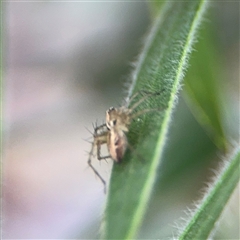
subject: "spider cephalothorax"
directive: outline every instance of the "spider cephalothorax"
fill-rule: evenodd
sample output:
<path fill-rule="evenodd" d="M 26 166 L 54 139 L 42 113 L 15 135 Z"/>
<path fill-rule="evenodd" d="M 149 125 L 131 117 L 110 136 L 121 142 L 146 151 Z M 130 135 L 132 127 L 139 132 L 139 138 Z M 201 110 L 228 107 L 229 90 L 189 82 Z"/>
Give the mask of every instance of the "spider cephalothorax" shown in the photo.
<path fill-rule="evenodd" d="M 124 107 L 116 108 L 111 107 L 110 109 L 106 111 L 106 125 L 109 131 L 113 130 L 127 132 L 132 119 L 131 118 L 131 109 L 129 109 Z"/>

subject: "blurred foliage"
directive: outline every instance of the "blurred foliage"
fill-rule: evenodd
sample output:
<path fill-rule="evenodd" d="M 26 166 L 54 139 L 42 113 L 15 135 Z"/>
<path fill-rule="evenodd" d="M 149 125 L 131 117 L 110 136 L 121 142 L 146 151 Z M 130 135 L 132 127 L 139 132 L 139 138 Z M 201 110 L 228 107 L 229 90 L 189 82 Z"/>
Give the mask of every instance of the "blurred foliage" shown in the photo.
<path fill-rule="evenodd" d="M 152 17 L 158 16 L 159 13 L 162 7 L 166 1 L 164 0 L 160 1 L 152 1 L 149 5 L 148 4 L 150 11 Z"/>
<path fill-rule="evenodd" d="M 219 56 L 217 46 L 214 42 L 212 26 L 210 24 L 206 24 L 201 30 L 199 34 L 200 38 L 195 47 L 196 50 L 192 53 L 190 64 L 191 66 L 188 71 L 184 81 L 185 83 L 185 98 L 192 112 L 211 138 L 218 148 L 227 151 L 227 141 L 225 131 L 224 133 L 223 119 L 225 111 L 223 101 L 224 95 L 226 95 L 226 91 L 224 91 L 222 78 L 223 78 L 221 62 L 219 60 Z"/>

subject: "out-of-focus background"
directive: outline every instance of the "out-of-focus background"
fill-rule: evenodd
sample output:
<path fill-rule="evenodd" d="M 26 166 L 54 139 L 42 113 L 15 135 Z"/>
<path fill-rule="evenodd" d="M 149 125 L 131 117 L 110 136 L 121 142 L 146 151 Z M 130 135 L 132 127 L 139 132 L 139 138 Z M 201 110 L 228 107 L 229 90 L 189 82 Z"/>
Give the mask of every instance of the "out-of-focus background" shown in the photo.
<path fill-rule="evenodd" d="M 92 122 L 104 122 L 105 112 L 110 106 L 117 106 L 121 103 L 132 68 L 132 64 L 136 59 L 151 21 L 151 8 L 144 2 L 24 2 L 4 3 L 3 45 L 4 49 L 4 90 L 3 103 L 4 123 L 3 127 L 5 139 L 3 157 L 3 226 L 2 233 L 4 239 L 34 239 L 97 238 L 105 200 L 102 184 L 87 165 L 88 153 L 91 145 L 83 139 L 91 138 Z M 190 203 L 199 197 L 203 178 L 209 174 L 208 167 L 213 167 L 216 162 L 205 159 L 204 164 L 199 164 L 188 167 L 189 186 L 182 192 L 176 190 L 174 194 L 170 191 L 177 188 L 180 177 L 176 173 L 176 180 L 161 188 L 161 201 L 158 197 L 158 190 L 155 194 L 141 233 L 142 238 L 171 237 L 174 223 Z M 219 60 L 224 67 L 226 86 L 232 98 L 227 100 L 237 105 L 239 102 L 237 90 L 239 73 L 239 29 L 239 3 L 228 2 L 212 6 L 212 17 L 207 20 L 215 28 L 214 37 L 219 50 Z M 192 155 L 196 156 L 206 152 L 211 159 L 215 158 L 213 145 L 180 99 L 179 109 L 176 113 L 180 125 L 174 124 L 170 136 L 176 143 L 184 138 L 178 130 L 180 126 L 194 128 L 200 142 L 194 145 Z M 105 178 L 109 178 L 112 161 L 99 163 L 95 158 L 94 164 Z M 156 212 L 159 201 L 167 206 L 160 216 Z M 189 174 L 194 168 L 196 178 L 192 180 Z M 196 147 L 204 141 L 204 151 Z M 234 220 L 232 224 L 238 226 L 238 221 Z M 233 219 L 231 214 L 229 219 Z"/>

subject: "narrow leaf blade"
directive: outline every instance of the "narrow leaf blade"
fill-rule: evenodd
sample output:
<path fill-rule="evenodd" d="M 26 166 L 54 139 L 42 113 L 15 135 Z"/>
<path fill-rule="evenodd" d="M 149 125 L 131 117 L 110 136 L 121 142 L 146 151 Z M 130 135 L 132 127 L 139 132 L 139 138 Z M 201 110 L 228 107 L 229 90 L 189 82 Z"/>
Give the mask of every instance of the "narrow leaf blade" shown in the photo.
<path fill-rule="evenodd" d="M 199 205 L 195 212 L 182 232 L 178 238 L 180 240 L 207 239 L 211 233 L 214 229 L 214 226 L 219 219 L 223 210 L 227 203 L 236 186 L 239 181 L 240 172 L 239 168 L 240 162 L 240 148 L 230 159 L 231 160 L 224 165 L 226 165 L 222 170 L 222 171 L 217 178 L 214 184 L 205 196 L 203 200 Z"/>
<path fill-rule="evenodd" d="M 199 24 L 206 5 L 206 1 L 202 0 L 187 2 L 167 2 L 160 13 L 160 16 L 151 30 L 147 39 L 146 44 L 137 66 L 129 92 L 129 96 L 141 90 L 146 90 L 154 93 L 161 92 L 160 96 L 150 97 L 139 106 L 138 111 L 145 109 L 161 109 L 162 111 L 144 115 L 132 123 L 128 137 L 130 145 L 132 150 L 127 152 L 121 164 L 114 164 L 112 173 L 110 186 L 103 227 L 103 238 L 110 239 L 131 239 L 136 237 L 138 230 L 141 225 L 154 184 L 166 140 L 172 113 L 177 100 L 177 95 L 181 82 L 194 39 L 197 27 Z"/>

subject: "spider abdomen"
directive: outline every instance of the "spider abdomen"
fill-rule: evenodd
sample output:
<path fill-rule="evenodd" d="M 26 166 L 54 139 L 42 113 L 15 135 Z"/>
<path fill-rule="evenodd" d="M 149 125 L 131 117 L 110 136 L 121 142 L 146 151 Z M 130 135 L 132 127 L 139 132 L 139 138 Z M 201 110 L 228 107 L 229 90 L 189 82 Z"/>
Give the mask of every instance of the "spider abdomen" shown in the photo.
<path fill-rule="evenodd" d="M 117 162 L 121 162 L 122 159 L 125 153 L 127 146 L 127 140 L 126 136 L 123 131 L 115 131 L 113 130 L 109 132 L 108 147 L 109 152 L 113 160 Z"/>

